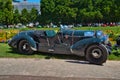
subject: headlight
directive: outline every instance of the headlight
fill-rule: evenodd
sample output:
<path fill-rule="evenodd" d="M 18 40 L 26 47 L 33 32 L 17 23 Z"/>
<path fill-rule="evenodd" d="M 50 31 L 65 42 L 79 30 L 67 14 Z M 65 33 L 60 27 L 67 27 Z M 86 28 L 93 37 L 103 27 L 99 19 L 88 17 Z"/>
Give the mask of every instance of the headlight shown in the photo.
<path fill-rule="evenodd" d="M 97 37 L 99 38 L 105 35 L 103 33 L 102 31 L 97 31 L 96 34 Z"/>
<path fill-rule="evenodd" d="M 97 38 L 100 38 L 102 42 L 104 42 L 106 45 L 109 41 L 108 35 L 106 35 L 101 31 L 97 31 L 96 34 Z"/>

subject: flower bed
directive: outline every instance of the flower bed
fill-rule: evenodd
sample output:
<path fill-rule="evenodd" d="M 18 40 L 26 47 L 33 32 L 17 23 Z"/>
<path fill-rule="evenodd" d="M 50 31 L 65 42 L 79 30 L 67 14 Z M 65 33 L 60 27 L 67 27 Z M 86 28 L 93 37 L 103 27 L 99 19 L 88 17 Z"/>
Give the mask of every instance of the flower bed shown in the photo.
<path fill-rule="evenodd" d="M 18 30 L 0 30 L 0 42 L 6 42 L 20 31 Z"/>

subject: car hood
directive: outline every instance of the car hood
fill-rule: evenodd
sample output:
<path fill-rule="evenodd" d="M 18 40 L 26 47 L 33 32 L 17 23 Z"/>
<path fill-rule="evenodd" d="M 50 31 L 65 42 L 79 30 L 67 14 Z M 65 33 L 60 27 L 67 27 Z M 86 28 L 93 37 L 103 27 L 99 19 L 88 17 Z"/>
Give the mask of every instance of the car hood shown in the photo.
<path fill-rule="evenodd" d="M 71 35 L 78 36 L 94 36 L 95 32 L 95 31 L 82 30 L 65 30 L 61 32 L 64 34 L 62 35 L 70 35 L 73 36 Z"/>

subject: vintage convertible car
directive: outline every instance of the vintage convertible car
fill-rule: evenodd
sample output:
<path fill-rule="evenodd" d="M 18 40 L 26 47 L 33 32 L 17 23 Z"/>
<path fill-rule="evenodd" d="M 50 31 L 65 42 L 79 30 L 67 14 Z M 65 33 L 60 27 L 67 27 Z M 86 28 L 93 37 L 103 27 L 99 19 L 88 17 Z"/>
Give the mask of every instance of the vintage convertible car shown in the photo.
<path fill-rule="evenodd" d="M 35 51 L 46 52 L 58 54 L 74 54 L 80 56 L 85 56 L 87 61 L 88 60 L 90 63 L 97 64 L 101 64 L 105 62 L 106 62 L 108 56 L 111 51 L 109 43 L 108 36 L 106 35 L 101 31 L 94 31 L 86 30 L 88 31 L 78 30 L 73 30 L 66 28 L 61 28 L 60 31 L 56 32 L 53 30 L 34 30 L 24 31 L 19 33 L 12 38 L 8 43 L 12 48 L 17 49 L 20 53 L 27 54 L 33 54 L 34 52 Z"/>

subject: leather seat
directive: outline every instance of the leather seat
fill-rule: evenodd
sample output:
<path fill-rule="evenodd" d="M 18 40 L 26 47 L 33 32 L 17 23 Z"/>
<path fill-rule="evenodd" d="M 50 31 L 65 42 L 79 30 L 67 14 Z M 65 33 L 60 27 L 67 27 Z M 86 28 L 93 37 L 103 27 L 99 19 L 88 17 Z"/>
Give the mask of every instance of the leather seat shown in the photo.
<path fill-rule="evenodd" d="M 51 38 L 56 36 L 56 32 L 53 30 L 47 30 L 46 32 L 45 30 L 46 36 L 46 37 Z"/>

